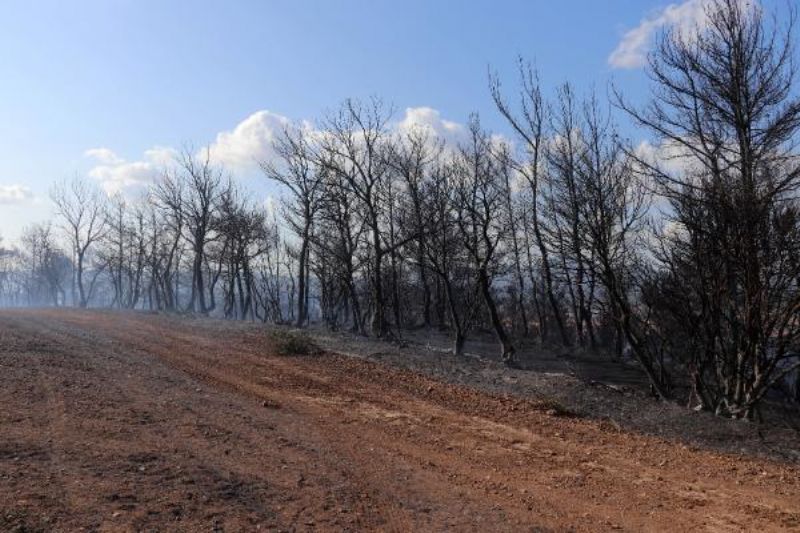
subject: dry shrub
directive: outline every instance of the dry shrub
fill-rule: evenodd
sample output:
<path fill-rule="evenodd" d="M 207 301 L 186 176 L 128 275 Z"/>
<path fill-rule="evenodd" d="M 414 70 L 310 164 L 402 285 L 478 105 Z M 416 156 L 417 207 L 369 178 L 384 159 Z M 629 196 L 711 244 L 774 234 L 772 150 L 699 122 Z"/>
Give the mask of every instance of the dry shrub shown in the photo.
<path fill-rule="evenodd" d="M 569 418 L 579 418 L 580 416 L 577 412 L 573 410 L 554 399 L 547 398 L 542 400 L 537 401 L 537 406 L 539 410 L 543 411 L 550 416 Z"/>
<path fill-rule="evenodd" d="M 322 351 L 309 335 L 302 331 L 297 330 L 280 329 L 270 332 L 269 336 L 278 355 L 285 356 L 300 356 L 319 355 Z"/>

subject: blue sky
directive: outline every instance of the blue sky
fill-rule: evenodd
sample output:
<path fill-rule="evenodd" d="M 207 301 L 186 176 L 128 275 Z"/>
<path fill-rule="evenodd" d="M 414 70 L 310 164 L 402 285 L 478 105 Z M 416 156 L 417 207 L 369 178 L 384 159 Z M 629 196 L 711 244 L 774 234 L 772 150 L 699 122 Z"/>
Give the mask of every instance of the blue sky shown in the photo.
<path fill-rule="evenodd" d="M 238 163 L 263 149 L 264 132 L 284 118 L 314 120 L 348 97 L 381 96 L 397 109 L 397 120 L 403 120 L 406 108 L 428 107 L 439 112 L 425 117 L 464 123 L 469 113 L 477 110 L 488 127 L 501 133 L 508 131 L 492 108 L 487 86 L 487 69 L 490 65 L 500 73 L 509 92 L 514 88 L 516 56 L 535 60 L 547 88 L 569 79 L 582 91 L 594 87 L 604 96 L 611 79 L 634 100 L 643 98 L 646 87 L 637 59 L 655 28 L 692 19 L 701 0 L 618 0 L 601 2 L 588 0 L 464 1 L 406 0 L 402 2 L 354 0 L 321 1 L 99 0 L 3 0 L 0 35 L 0 236 L 14 240 L 23 225 L 49 217 L 48 189 L 53 182 L 79 174 L 90 175 L 104 186 L 121 188 L 146 179 L 170 150 L 188 143 L 201 147 L 217 141 L 231 168 L 258 195 L 275 194 L 248 165 Z M 622 43 L 623 51 L 610 61 L 610 56 Z M 262 109 L 270 114 L 252 115 Z"/>

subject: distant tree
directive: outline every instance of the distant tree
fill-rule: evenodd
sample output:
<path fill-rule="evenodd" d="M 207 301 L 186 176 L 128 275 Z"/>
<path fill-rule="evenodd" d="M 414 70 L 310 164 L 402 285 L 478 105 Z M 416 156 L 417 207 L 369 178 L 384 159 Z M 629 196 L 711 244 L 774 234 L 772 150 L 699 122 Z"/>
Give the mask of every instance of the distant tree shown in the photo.
<path fill-rule="evenodd" d="M 453 163 L 455 188 L 453 208 L 463 247 L 469 255 L 492 327 L 501 346 L 501 358 L 508 365 L 514 364 L 515 349 L 501 318 L 492 288 L 493 278 L 502 272 L 501 245 L 506 236 L 508 228 L 502 215 L 503 203 L 503 170 L 497 167 L 502 161 L 492 155 L 491 139 L 482 129 L 477 116 L 472 116 L 469 125 L 469 139 L 461 147 Z"/>
<path fill-rule="evenodd" d="M 86 180 L 77 177 L 70 181 L 56 184 L 51 191 L 51 198 L 55 205 L 57 214 L 61 221 L 62 227 L 71 243 L 75 264 L 75 284 L 77 288 L 77 300 L 73 288 L 73 303 L 82 308 L 87 307 L 96 276 L 91 281 L 87 288 L 84 278 L 87 256 L 92 246 L 104 236 L 106 230 L 105 219 L 105 210 L 106 198 L 103 192 Z"/>
<path fill-rule="evenodd" d="M 24 228 L 20 240 L 27 278 L 24 282 L 28 305 L 40 305 L 45 304 L 55 306 L 66 305 L 66 292 L 64 286 L 71 270 L 70 260 L 57 245 L 50 223 L 32 225 Z"/>
<path fill-rule="evenodd" d="M 273 145 L 279 161 L 261 161 L 261 167 L 266 177 L 281 184 L 289 189 L 292 196 L 284 201 L 284 219 L 300 240 L 297 271 L 298 289 L 296 326 L 304 326 L 308 319 L 308 309 L 310 296 L 310 257 L 313 226 L 318 212 L 322 204 L 324 192 L 324 172 L 318 166 L 314 152 L 306 133 L 299 127 L 290 126 L 285 128 Z"/>
<path fill-rule="evenodd" d="M 338 176 L 342 185 L 346 186 L 346 192 L 359 202 L 359 213 L 370 233 L 369 249 L 371 256 L 371 301 L 372 311 L 371 330 L 377 337 L 384 337 L 388 332 L 388 322 L 385 315 L 385 299 L 383 273 L 384 259 L 391 250 L 391 246 L 385 238 L 385 223 L 388 210 L 387 201 L 391 175 L 388 166 L 389 142 L 388 121 L 391 114 L 378 99 L 373 99 L 366 104 L 348 98 L 338 113 L 329 117 L 324 124 L 327 134 L 323 139 L 320 155 L 320 163 L 326 171 Z"/>
<path fill-rule="evenodd" d="M 209 245 L 218 239 L 216 216 L 221 199 L 231 185 L 222 168 L 213 164 L 209 150 L 197 155 L 191 149 L 187 148 L 178 156 L 176 168 L 169 172 L 158 186 L 157 195 L 160 202 L 168 208 L 175 224 L 179 223 L 184 238 L 192 252 L 191 275 L 191 292 L 187 310 L 196 311 L 202 314 L 207 314 L 215 309 L 213 286 L 219 278 L 219 270 L 209 268 L 208 260 Z"/>
<path fill-rule="evenodd" d="M 545 234 L 541 211 L 544 166 L 547 156 L 547 130 L 549 119 L 547 106 L 542 96 L 538 75 L 530 65 L 520 60 L 519 71 L 521 87 L 519 93 L 519 112 L 515 113 L 511 106 L 502 96 L 500 80 L 494 75 L 490 81 L 492 97 L 497 108 L 513 129 L 522 142 L 523 154 L 509 161 L 528 186 L 530 194 L 527 212 L 533 237 L 529 238 L 526 233 L 526 239 L 533 242 L 539 255 L 544 296 L 548 304 L 563 344 L 568 346 L 569 340 L 553 280 L 550 251 Z M 542 336 L 547 337 L 546 323 L 542 323 Z"/>
<path fill-rule="evenodd" d="M 416 238 L 410 243 L 417 267 L 422 300 L 422 325 L 428 328 L 431 324 L 431 308 L 432 302 L 426 258 L 428 249 L 429 220 L 426 220 L 423 206 L 426 187 L 432 178 L 431 171 L 437 164 L 442 155 L 444 144 L 439 140 L 434 138 L 424 128 L 414 128 L 402 134 L 392 143 L 389 158 L 389 163 L 405 188 L 400 198 L 409 205 L 403 207 L 406 214 L 402 222 Z M 402 204 L 402 200 L 395 203 Z"/>

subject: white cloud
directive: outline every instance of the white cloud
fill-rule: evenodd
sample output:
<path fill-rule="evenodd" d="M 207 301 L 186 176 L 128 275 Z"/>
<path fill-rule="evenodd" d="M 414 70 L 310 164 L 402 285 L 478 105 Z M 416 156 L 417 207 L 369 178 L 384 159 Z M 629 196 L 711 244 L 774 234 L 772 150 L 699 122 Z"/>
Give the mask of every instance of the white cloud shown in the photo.
<path fill-rule="evenodd" d="M 635 149 L 635 155 L 647 163 L 670 175 L 675 176 L 685 175 L 694 171 L 698 170 L 701 165 L 698 159 L 685 147 L 674 141 L 663 141 L 662 143 L 655 145 L 648 141 L 642 141 Z"/>
<path fill-rule="evenodd" d="M 423 106 L 419 107 L 410 107 L 406 109 L 402 119 L 393 125 L 393 130 L 402 135 L 417 129 L 421 129 L 428 134 L 430 144 L 443 141 L 445 145 L 444 154 L 452 154 L 458 146 L 468 142 L 470 133 L 466 124 L 449 120 L 442 118 L 439 111 L 429 107 Z M 489 139 L 494 146 L 505 145 L 512 153 L 515 148 L 515 143 L 503 134 L 491 133 Z"/>
<path fill-rule="evenodd" d="M 34 198 L 33 192 L 27 187 L 19 184 L 14 184 L 10 185 L 0 185 L 0 205 L 18 205 L 27 203 L 33 200 Z"/>
<path fill-rule="evenodd" d="M 637 27 L 626 32 L 618 45 L 608 58 L 608 62 L 613 68 L 624 69 L 634 69 L 642 67 L 646 64 L 647 57 L 657 32 L 663 29 L 674 28 L 681 34 L 685 34 L 696 28 L 705 28 L 708 22 L 707 8 L 713 0 L 684 0 L 683 2 L 671 4 L 643 19 Z M 739 0 L 743 7 L 747 4 L 747 0 Z"/>
<path fill-rule="evenodd" d="M 168 147 L 154 147 L 144 151 L 144 156 L 145 160 L 160 167 L 166 167 L 173 163 L 177 155 L 177 151 L 175 149 Z"/>
<path fill-rule="evenodd" d="M 213 162 L 221 165 L 235 174 L 245 174 L 255 172 L 260 161 L 274 157 L 273 142 L 289 122 L 289 118 L 267 111 L 259 111 L 252 114 L 239 123 L 231 130 L 223 131 L 217 134 L 214 142 L 203 148 L 201 152 L 208 148 Z M 131 194 L 148 188 L 164 169 L 174 162 L 178 151 L 174 148 L 156 146 L 145 151 L 140 160 L 128 161 L 118 155 L 111 149 L 102 147 L 86 150 L 83 155 L 96 163 L 89 171 L 89 176 L 98 181 L 101 186 L 109 195 L 118 193 Z"/>
<path fill-rule="evenodd" d="M 276 157 L 273 147 L 274 142 L 291 122 L 288 117 L 266 110 L 259 110 L 250 115 L 230 129 L 218 133 L 213 142 L 198 151 L 202 153 L 207 148 L 210 152 L 212 162 L 223 166 L 235 176 L 249 177 L 258 173 L 259 162 L 272 160 Z M 108 148 L 100 147 L 87 150 L 83 154 L 95 163 L 89 171 L 89 176 L 95 179 L 109 195 L 121 192 L 127 194 L 145 189 L 156 179 L 164 167 L 175 161 L 177 150 L 167 147 L 155 147 L 145 151 L 141 159 L 136 161 L 127 161 Z M 401 119 L 390 126 L 392 130 L 401 133 L 419 127 L 427 129 L 433 138 L 441 139 L 453 146 L 466 139 L 467 129 L 463 124 L 443 119 L 438 111 L 429 107 L 412 107 L 406 109 Z M 325 136 L 324 132 L 316 129 L 310 122 L 306 121 L 298 125 L 314 139 L 319 139 Z"/>
<path fill-rule="evenodd" d="M 89 149 L 84 152 L 84 156 L 94 159 L 103 164 L 112 165 L 120 164 L 124 161 L 116 155 L 113 151 L 107 148 L 101 147 L 99 148 L 95 148 Z"/>
<path fill-rule="evenodd" d="M 442 119 L 439 111 L 429 107 L 410 107 L 405 110 L 404 117 L 397 123 L 396 128 L 398 132 L 403 133 L 410 132 L 418 128 L 425 130 L 431 136 L 444 141 L 449 144 L 456 144 L 465 138 L 467 131 L 466 127 L 462 124 L 444 119 Z"/>
<path fill-rule="evenodd" d="M 176 153 L 174 149 L 162 147 L 155 147 L 145 151 L 143 159 L 138 161 L 128 162 L 107 148 L 95 148 L 85 151 L 84 155 L 97 163 L 87 174 L 98 182 L 108 195 L 119 193 L 130 194 L 145 190 L 155 179 L 166 165 L 173 160 Z"/>
<path fill-rule="evenodd" d="M 263 109 L 252 114 L 237 125 L 233 130 L 220 132 L 213 143 L 209 147 L 212 160 L 225 166 L 234 171 L 248 171 L 256 169 L 260 161 L 268 160 L 274 157 L 273 144 L 286 126 L 290 124 L 290 120 L 286 117 Z"/>

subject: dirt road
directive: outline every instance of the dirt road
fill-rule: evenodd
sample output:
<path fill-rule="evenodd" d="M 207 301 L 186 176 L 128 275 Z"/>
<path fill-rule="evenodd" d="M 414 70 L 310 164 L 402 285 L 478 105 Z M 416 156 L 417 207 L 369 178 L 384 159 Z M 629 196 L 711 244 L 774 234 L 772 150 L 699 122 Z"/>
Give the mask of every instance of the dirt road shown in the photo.
<path fill-rule="evenodd" d="M 0 312 L 0 531 L 135 531 L 375 530 L 398 531 L 544 531 L 553 530 L 776 531 L 800 529 L 800 472 L 788 466 L 715 454 L 620 431 L 606 424 L 564 416 L 551 406 L 491 395 L 434 381 L 418 375 L 343 356 L 277 357 L 268 336 L 258 326 L 153 315 L 45 310 Z"/>

